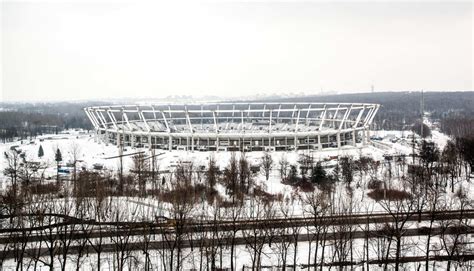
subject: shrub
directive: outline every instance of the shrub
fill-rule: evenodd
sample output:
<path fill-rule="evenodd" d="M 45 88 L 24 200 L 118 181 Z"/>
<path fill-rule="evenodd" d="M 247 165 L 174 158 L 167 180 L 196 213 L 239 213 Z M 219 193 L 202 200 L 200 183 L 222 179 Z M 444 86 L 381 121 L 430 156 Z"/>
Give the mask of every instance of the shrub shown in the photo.
<path fill-rule="evenodd" d="M 40 184 L 42 183 L 33 184 L 29 186 L 28 187 L 29 190 L 31 194 L 36 194 L 40 195 L 49 194 L 56 194 L 58 193 L 60 189 L 60 185 L 55 182 L 51 182 L 53 183 Z"/>
<path fill-rule="evenodd" d="M 307 181 L 300 181 L 294 186 L 301 188 L 299 189 L 303 192 L 313 192 L 315 190 L 314 185 Z"/>
<path fill-rule="evenodd" d="M 273 201 L 282 200 L 282 195 L 280 194 L 272 194 L 265 191 L 259 186 L 256 186 L 254 190 L 254 196 L 261 198 L 264 202 L 269 202 Z"/>
<path fill-rule="evenodd" d="M 389 189 L 386 190 L 378 188 L 380 189 L 375 189 L 367 194 L 369 197 L 377 201 L 379 201 L 385 199 L 391 201 L 401 201 L 412 198 L 411 194 L 403 190 Z"/>
<path fill-rule="evenodd" d="M 379 180 L 373 179 L 368 182 L 368 189 L 381 189 L 382 187 L 383 182 Z"/>

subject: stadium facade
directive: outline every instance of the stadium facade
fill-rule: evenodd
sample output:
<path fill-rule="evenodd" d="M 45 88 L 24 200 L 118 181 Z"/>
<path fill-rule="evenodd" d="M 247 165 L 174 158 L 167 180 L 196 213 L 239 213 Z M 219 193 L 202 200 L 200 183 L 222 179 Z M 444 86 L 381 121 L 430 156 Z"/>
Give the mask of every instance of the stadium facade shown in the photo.
<path fill-rule="evenodd" d="M 98 138 L 102 142 L 125 146 L 172 150 L 225 151 L 245 151 L 280 150 L 284 151 L 306 149 L 340 148 L 347 145 L 356 146 L 366 145 L 370 141 L 369 128 L 380 106 L 376 104 L 354 103 L 277 103 L 250 102 L 246 103 L 226 103 L 154 105 L 121 105 L 89 107 L 84 110 L 94 127 Z"/>

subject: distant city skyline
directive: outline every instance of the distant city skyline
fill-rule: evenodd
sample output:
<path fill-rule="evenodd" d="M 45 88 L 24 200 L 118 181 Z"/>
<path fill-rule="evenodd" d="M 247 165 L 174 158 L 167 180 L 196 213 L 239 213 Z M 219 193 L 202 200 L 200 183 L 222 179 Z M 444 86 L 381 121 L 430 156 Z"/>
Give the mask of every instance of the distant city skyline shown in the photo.
<path fill-rule="evenodd" d="M 307 2 L 287 3 L 267 2 L 253 3 L 245 2 L 205 3 L 180 5 L 168 4 L 103 2 L 99 3 L 59 2 L 7 2 L 1 2 L 2 90 L 0 94 L 0 101 L 37 101 L 151 97 L 156 99 L 177 95 L 236 97 L 262 95 L 315 94 L 336 92 L 341 93 L 364 92 L 387 91 L 472 91 L 473 76 L 473 6 L 471 2 L 357 2 L 351 3 Z"/>

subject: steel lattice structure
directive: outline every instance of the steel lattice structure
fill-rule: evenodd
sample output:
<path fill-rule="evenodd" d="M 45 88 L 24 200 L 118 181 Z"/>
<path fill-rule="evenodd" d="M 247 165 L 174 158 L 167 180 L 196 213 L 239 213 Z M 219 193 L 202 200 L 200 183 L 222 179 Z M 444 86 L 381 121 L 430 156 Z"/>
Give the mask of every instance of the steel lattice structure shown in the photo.
<path fill-rule="evenodd" d="M 194 150 L 209 151 L 218 150 L 239 150 L 243 151 L 262 150 L 286 150 L 307 149 L 340 148 L 345 145 L 357 146 L 359 144 L 366 144 L 369 140 L 369 128 L 380 106 L 376 104 L 354 103 L 274 103 L 253 102 L 249 103 L 226 103 L 155 105 L 119 105 L 88 107 L 84 110 L 94 127 L 98 137 L 101 141 L 118 145 L 163 149 Z"/>

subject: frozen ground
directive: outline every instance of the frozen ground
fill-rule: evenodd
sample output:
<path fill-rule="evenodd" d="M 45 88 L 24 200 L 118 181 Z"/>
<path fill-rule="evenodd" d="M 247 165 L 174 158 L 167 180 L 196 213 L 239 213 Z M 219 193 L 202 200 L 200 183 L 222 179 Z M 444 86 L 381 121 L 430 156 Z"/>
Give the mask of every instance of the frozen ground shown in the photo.
<path fill-rule="evenodd" d="M 116 146 L 97 142 L 93 134 L 88 134 L 83 131 L 70 130 L 57 135 L 43 135 L 31 140 L 23 140 L 0 145 L 0 153 L 8 152 L 11 147 L 15 146 L 26 154 L 26 161 L 38 161 L 45 165 L 44 177 L 54 179 L 56 175 L 56 164 L 54 155 L 57 148 L 61 150 L 64 165 L 72 161 L 72 150 L 75 145 L 79 146 L 79 159 L 78 168 L 83 167 L 93 171 L 93 164 L 100 164 L 104 166 L 104 170 L 116 175 L 119 165 L 118 158 L 106 159 L 118 155 L 118 150 Z M 290 196 L 293 191 L 291 186 L 282 184 L 278 170 L 278 162 L 284 155 L 290 164 L 296 165 L 301 154 L 308 154 L 313 156 L 316 161 L 322 161 L 337 156 L 352 156 L 356 158 L 362 155 L 370 157 L 377 161 L 382 161 L 385 154 L 408 154 L 412 153 L 411 141 L 404 138 L 413 133 L 407 131 L 374 131 L 370 134 L 383 139 L 363 148 L 346 147 L 339 150 L 331 149 L 310 152 L 306 151 L 278 152 L 271 153 L 274 163 L 270 178 L 267 182 L 264 175 L 260 173 L 255 178 L 256 183 L 262 185 L 268 192 L 273 194 L 282 193 L 286 196 Z M 192 162 L 194 166 L 207 166 L 210 156 L 213 156 L 219 168 L 223 169 L 227 166 L 231 156 L 231 152 L 168 151 L 156 150 L 155 154 L 162 153 L 156 158 L 159 170 L 172 172 L 177 163 L 181 161 Z M 432 140 L 442 147 L 447 143 L 448 137 L 438 131 L 433 131 Z M 264 152 L 250 152 L 245 154 L 252 165 L 258 165 Z M 147 156 L 152 154 L 149 149 L 133 149 L 129 147 L 125 149 L 124 154 L 129 154 L 144 151 Z M 124 171 L 127 172 L 132 166 L 132 156 L 123 157 Z M 360 187 L 355 191 L 355 199 L 365 200 L 365 187 Z M 10 182 L 2 173 L 0 177 L 0 188 L 4 189 Z M 1 173 L 7 166 L 7 161 L 2 158 L 0 165 Z M 38 158 L 38 152 L 40 144 L 44 151 L 44 157 Z M 225 197 L 222 187 L 217 186 L 218 191 Z M 397 142 L 393 143 L 393 138 L 398 138 Z"/>
<path fill-rule="evenodd" d="M 73 160 L 71 151 L 74 145 L 79 146 L 79 159 L 78 168 L 84 167 L 89 170 L 93 170 L 93 164 L 103 164 L 104 170 L 115 174 L 119 167 L 119 162 L 117 158 L 113 159 L 105 159 L 118 155 L 118 150 L 116 146 L 102 143 L 97 143 L 93 134 L 87 134 L 82 131 L 77 131 L 71 130 L 64 133 L 56 135 L 46 135 L 35 138 L 37 139 L 17 141 L 5 144 L 0 144 L 0 151 L 2 154 L 7 151 L 13 146 L 25 153 L 27 161 L 38 161 L 43 163 L 47 167 L 44 172 L 45 178 L 55 178 L 56 172 L 55 151 L 59 148 L 62 154 L 63 161 L 60 164 L 65 165 Z M 207 165 L 210 156 L 214 156 L 218 166 L 222 169 L 227 165 L 231 156 L 231 152 L 212 152 L 168 151 L 156 150 L 156 153 L 164 153 L 156 158 L 159 166 L 159 170 L 172 170 L 175 165 L 181 161 L 187 161 L 192 162 L 194 166 Z M 339 156 L 361 156 L 359 155 L 369 156 L 377 160 L 381 160 L 387 151 L 371 146 L 361 149 L 347 148 L 318 151 L 312 153 L 315 159 L 321 161 L 330 157 Z M 272 154 L 275 165 L 269 182 L 265 182 L 269 192 L 274 193 L 286 191 L 285 185 L 281 184 L 277 170 L 277 164 L 284 155 L 290 164 L 296 164 L 300 153 L 311 154 L 305 151 L 291 152 L 275 152 Z M 245 154 L 252 164 L 258 164 L 263 154 L 262 152 L 250 152 Z M 147 149 L 133 149 L 129 147 L 125 149 L 124 154 L 132 154 L 143 150 L 147 156 L 151 154 L 151 151 Z M 128 171 L 132 166 L 132 156 L 123 157 L 124 171 Z M 4 190 L 8 181 L 6 177 L 2 175 L 0 179 L 1 186 Z M 406 151 L 410 149 L 399 144 L 386 143 L 398 146 L 398 152 Z M 0 167 L 1 172 L 7 167 L 7 161 L 3 158 Z M 38 157 L 38 151 L 41 144 L 45 155 L 41 158 Z M 256 180 L 264 180 L 263 175 L 260 174 Z"/>
<path fill-rule="evenodd" d="M 45 135 L 29 141 L 19 141 L 6 144 L 0 144 L 0 149 L 2 153 L 9 150 L 12 146 L 16 146 L 24 152 L 28 161 L 39 161 L 47 165 L 44 173 L 46 178 L 55 178 L 56 166 L 54 159 L 54 154 L 57 148 L 61 149 L 64 164 L 71 160 L 71 151 L 74 145 L 79 146 L 80 152 L 79 159 L 83 161 L 78 166 L 93 170 L 93 164 L 102 164 L 107 172 L 116 173 L 119 166 L 118 159 L 105 159 L 119 154 L 116 146 L 96 142 L 92 134 L 87 134 L 81 131 L 69 131 L 58 135 Z M 337 156 L 368 156 L 377 161 L 384 161 L 384 154 L 412 154 L 412 148 L 409 140 L 405 139 L 411 133 L 399 131 L 375 131 L 371 134 L 381 138 L 376 144 L 367 146 L 363 148 L 348 148 L 318 151 L 312 153 L 315 159 L 320 161 Z M 190 161 L 196 166 L 207 165 L 210 156 L 214 156 L 218 166 L 222 169 L 227 165 L 231 156 L 230 152 L 206 152 L 168 151 L 156 150 L 156 153 L 164 153 L 157 158 L 160 170 L 172 170 L 179 161 Z M 284 155 L 290 164 L 297 164 L 300 154 L 312 154 L 305 151 L 297 152 L 272 152 L 273 160 L 275 164 L 267 182 L 263 174 L 258 174 L 255 181 L 268 192 L 274 194 L 281 193 L 286 197 L 292 197 L 296 194 L 293 187 L 281 183 L 278 167 L 278 162 Z M 125 209 L 134 216 L 167 215 L 169 206 L 160 202 L 155 198 L 126 197 L 113 199 L 117 209 Z M 383 212 L 381 206 L 367 196 L 367 187 L 357 185 L 359 177 L 355 176 L 353 191 L 354 205 L 362 212 Z M 248 248 L 238 245 L 235 257 L 237 266 L 240 271 L 243 265 L 249 266 L 251 259 L 251 254 Z M 279 248 L 275 245 L 271 247 L 265 247 L 263 263 L 276 265 L 282 260 L 277 250 Z M 297 263 L 306 264 L 310 248 L 307 242 L 300 242 L 297 249 Z M 103 270 L 115 270 L 116 255 L 108 253 L 102 256 Z M 197 267 L 199 261 L 197 252 L 185 251 L 186 256 L 185 265 L 190 268 Z M 336 203 L 347 198 L 345 183 L 339 182 L 335 190 Z M 432 140 L 437 143 L 440 148 L 444 147 L 449 138 L 438 131 L 432 131 Z M 94 255 L 84 258 L 83 270 L 94 270 L 97 260 Z M 303 216 L 303 204 L 296 198 L 291 211 L 292 216 Z M 251 152 L 246 154 L 251 164 L 259 164 L 263 152 Z M 125 172 L 132 167 L 132 159 L 130 155 L 123 159 Z M 124 154 L 128 154 L 143 151 L 150 156 L 150 151 L 146 149 L 135 149 L 127 148 Z M 151 258 L 157 264 L 163 258 L 158 251 L 153 251 Z M 419 246 L 424 244 L 423 238 L 419 237 L 407 240 Z M 224 186 L 217 183 L 216 188 L 222 196 L 226 198 Z M 10 182 L 3 174 L 0 178 L 3 189 Z M 15 267 L 15 263 L 10 259 L 4 266 L 7 270 Z M 294 248 L 290 248 L 288 258 L 288 264 L 292 264 Z M 40 159 L 37 154 L 40 144 L 44 149 L 44 157 Z M 410 270 L 419 267 L 415 264 L 406 264 L 403 268 Z M 406 228 L 420 228 L 420 223 L 409 223 Z M 223 267 L 230 265 L 228 255 L 224 255 Z M 6 161 L 1 159 L 0 170 L 6 169 Z M 356 240 L 354 246 L 363 247 L 363 240 Z M 371 256 L 376 257 L 378 252 L 375 248 L 371 248 Z M 436 268 L 443 269 L 445 263 L 435 263 Z M 403 255 L 412 255 L 412 251 L 408 248 Z M 127 270 L 136 270 L 141 267 L 131 267 Z M 137 251 L 133 253 L 139 258 L 141 254 Z M 212 214 L 212 207 L 208 206 L 206 208 Z M 466 185 L 467 190 L 472 190 L 471 185 Z M 326 255 L 335 254 L 331 249 Z M 37 268 L 48 269 L 40 264 Z M 380 168 L 380 177 L 385 171 Z M 448 191 L 446 201 L 451 196 Z M 305 233 L 306 229 L 301 229 L 301 234 Z M 360 266 L 354 270 L 363 270 Z M 371 268 L 377 270 L 376 265 Z M 393 185 L 397 185 L 396 180 Z"/>

